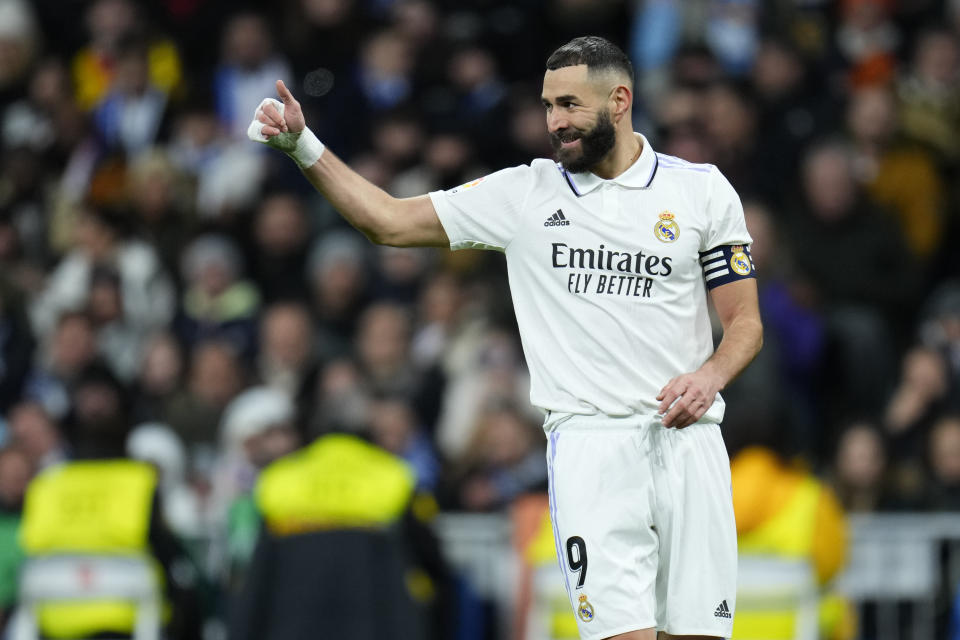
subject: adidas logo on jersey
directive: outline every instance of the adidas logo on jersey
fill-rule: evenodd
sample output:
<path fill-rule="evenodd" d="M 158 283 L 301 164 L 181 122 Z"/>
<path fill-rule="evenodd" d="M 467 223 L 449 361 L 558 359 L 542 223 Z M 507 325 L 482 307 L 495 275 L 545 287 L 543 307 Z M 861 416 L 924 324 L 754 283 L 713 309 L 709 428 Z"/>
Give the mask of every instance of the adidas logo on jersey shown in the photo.
<path fill-rule="evenodd" d="M 571 224 L 569 220 L 568 221 L 560 208 L 555 213 L 544 222 L 544 227 L 559 226 L 568 226 Z"/>
<path fill-rule="evenodd" d="M 724 599 L 720 604 L 715 611 L 715 617 L 730 619 L 732 615 L 729 610 L 728 605 Z"/>

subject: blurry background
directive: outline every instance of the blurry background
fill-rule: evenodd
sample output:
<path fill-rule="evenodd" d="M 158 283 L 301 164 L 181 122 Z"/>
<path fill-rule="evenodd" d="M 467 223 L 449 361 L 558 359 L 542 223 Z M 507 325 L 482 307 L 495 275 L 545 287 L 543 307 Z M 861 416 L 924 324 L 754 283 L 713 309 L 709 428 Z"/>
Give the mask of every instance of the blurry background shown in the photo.
<path fill-rule="evenodd" d="M 561 638 L 573 615 L 547 593 L 559 581 L 552 544 L 537 546 L 546 481 L 540 418 L 527 404 L 527 381 L 500 254 L 376 248 L 344 224 L 287 159 L 244 137 L 254 107 L 283 79 L 302 102 L 311 129 L 365 177 L 399 197 L 455 186 L 493 170 L 551 155 L 539 95 L 545 57 L 574 35 L 602 34 L 624 47 L 637 69 L 634 123 L 660 152 L 718 165 L 741 195 L 752 237 L 766 334 L 764 351 L 726 395 L 725 435 L 734 463 L 735 500 L 743 550 L 805 562 L 814 569 L 816 597 L 841 601 L 823 624 L 823 638 L 934 638 L 960 633 L 952 622 L 960 570 L 960 2 L 952 0 L 281 0 L 263 3 L 228 0 L 0 0 L 0 626 L 12 616 L 25 554 L 18 539 L 25 490 L 35 474 L 76 457 L 99 457 L 112 446 L 160 468 L 155 514 L 172 536 L 179 560 L 164 559 L 181 637 L 225 638 L 241 597 L 257 612 L 267 604 L 248 593 L 250 566 L 262 519 L 251 493 L 267 464 L 326 433 L 356 434 L 410 463 L 418 496 L 433 496 L 418 516 L 439 539 L 431 590 L 408 587 L 430 611 L 435 638 Z"/>

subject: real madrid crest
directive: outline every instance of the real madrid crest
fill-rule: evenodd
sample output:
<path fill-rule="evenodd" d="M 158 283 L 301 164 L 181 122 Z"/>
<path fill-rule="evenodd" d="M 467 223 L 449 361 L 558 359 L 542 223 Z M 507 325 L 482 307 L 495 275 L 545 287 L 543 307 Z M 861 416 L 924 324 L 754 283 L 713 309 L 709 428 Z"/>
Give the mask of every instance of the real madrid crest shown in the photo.
<path fill-rule="evenodd" d="M 736 273 L 742 276 L 750 274 L 752 267 L 749 257 L 746 254 L 742 245 L 735 245 L 731 247 L 731 251 L 730 268 Z"/>
<path fill-rule="evenodd" d="M 579 595 L 579 604 L 577 610 L 577 614 L 580 619 L 585 622 L 589 622 L 593 620 L 595 615 L 593 606 L 591 604 L 588 600 L 586 595 Z"/>
<path fill-rule="evenodd" d="M 668 211 L 664 211 L 659 214 L 659 219 L 654 228 L 654 234 L 661 242 L 670 243 L 676 241 L 679 236 L 680 229 L 675 219 L 675 215 Z"/>

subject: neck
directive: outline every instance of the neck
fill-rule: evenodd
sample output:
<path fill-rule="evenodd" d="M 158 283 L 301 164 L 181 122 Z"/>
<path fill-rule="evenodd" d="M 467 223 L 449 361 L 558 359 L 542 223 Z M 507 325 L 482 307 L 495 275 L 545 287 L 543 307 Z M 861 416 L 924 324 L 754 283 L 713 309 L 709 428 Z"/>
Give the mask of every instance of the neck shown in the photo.
<path fill-rule="evenodd" d="M 612 179 L 626 171 L 640 156 L 643 146 L 642 139 L 631 130 L 618 133 L 616 145 L 604 159 L 591 169 L 592 173 L 603 179 Z"/>

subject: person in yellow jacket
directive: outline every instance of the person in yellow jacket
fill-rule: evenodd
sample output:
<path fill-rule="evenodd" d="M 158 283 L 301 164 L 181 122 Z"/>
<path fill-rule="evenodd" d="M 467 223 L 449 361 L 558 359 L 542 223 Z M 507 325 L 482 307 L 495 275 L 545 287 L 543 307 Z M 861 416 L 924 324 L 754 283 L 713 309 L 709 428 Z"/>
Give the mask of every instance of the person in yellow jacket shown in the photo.
<path fill-rule="evenodd" d="M 783 567 L 806 566 L 818 619 L 816 636 L 825 640 L 849 640 L 855 636 L 855 617 L 850 604 L 837 594 L 829 593 L 828 584 L 846 562 L 848 531 L 842 508 L 830 489 L 808 472 L 788 465 L 773 450 L 758 446 L 750 446 L 740 451 L 731 461 L 734 511 L 736 519 L 741 567 L 750 559 L 771 560 L 771 568 L 780 560 Z M 738 594 L 732 637 L 741 640 L 794 640 L 800 624 L 813 622 L 800 619 L 801 603 L 787 599 L 754 605 L 751 599 Z"/>
<path fill-rule="evenodd" d="M 445 615 L 449 610 L 445 568 L 435 539 L 423 524 L 437 512 L 433 499 L 415 493 L 414 473 L 402 459 L 358 437 L 345 434 L 329 434 L 269 465 L 261 473 L 253 496 L 264 523 L 240 595 L 230 606 L 229 639 L 234 640 L 285 640 L 291 638 L 336 638 L 340 640 L 420 640 L 450 638 Z"/>
<path fill-rule="evenodd" d="M 521 567 L 512 640 L 577 640 L 579 636 L 576 619 L 571 609 L 563 583 L 558 577 L 561 573 L 554 539 L 547 494 L 531 493 L 517 498 L 510 507 L 514 549 L 519 557 Z"/>
<path fill-rule="evenodd" d="M 186 558 L 181 546 L 163 524 L 157 491 L 157 471 L 151 464 L 124 458 L 124 448 L 127 428 L 122 387 L 105 369 L 95 366 L 82 373 L 74 390 L 74 452 L 81 458 L 49 467 L 35 477 L 27 487 L 19 536 L 27 561 L 57 556 L 138 557 L 155 563 L 158 580 L 172 608 L 167 630 L 171 637 L 194 640 L 199 633 L 194 592 L 187 586 L 171 579 L 170 567 Z M 40 632 L 47 638 L 125 637 L 133 631 L 136 614 L 134 604 L 125 601 L 71 600 L 41 604 L 35 611 Z"/>

